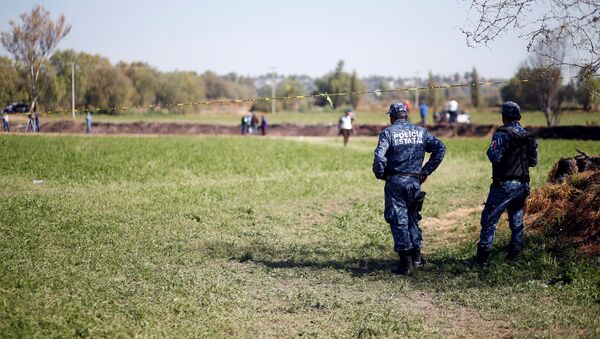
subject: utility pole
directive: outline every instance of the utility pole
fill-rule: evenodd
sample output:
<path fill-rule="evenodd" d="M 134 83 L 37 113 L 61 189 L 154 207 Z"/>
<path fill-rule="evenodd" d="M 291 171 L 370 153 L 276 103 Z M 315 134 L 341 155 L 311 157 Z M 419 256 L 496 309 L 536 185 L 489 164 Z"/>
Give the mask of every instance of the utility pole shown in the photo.
<path fill-rule="evenodd" d="M 415 111 L 419 106 L 419 91 L 417 88 L 415 91 L 415 104 L 414 102 Z M 419 84 L 419 73 L 417 70 L 415 73 L 415 86 L 416 88 L 420 87 Z"/>
<path fill-rule="evenodd" d="M 276 86 L 275 81 L 275 67 L 271 67 L 271 72 L 272 70 L 271 77 L 271 82 L 272 94 L 272 98 L 274 98 L 276 94 L 275 87 Z M 271 104 L 272 114 L 275 114 L 276 112 L 276 104 L 275 100 L 271 99 Z"/>
<path fill-rule="evenodd" d="M 75 64 L 73 61 L 72 66 L 72 117 L 75 121 L 75 83 L 74 72 L 75 68 Z"/>

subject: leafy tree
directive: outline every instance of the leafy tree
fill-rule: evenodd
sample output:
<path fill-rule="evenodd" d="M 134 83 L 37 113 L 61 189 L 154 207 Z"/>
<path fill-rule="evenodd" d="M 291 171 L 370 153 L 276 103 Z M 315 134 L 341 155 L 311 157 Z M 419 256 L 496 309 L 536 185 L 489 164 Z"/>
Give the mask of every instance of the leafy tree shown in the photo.
<path fill-rule="evenodd" d="M 351 82 L 351 75 L 343 71 L 344 61 L 339 60 L 334 72 L 327 74 L 320 78 L 316 79 L 315 83 L 318 93 L 333 93 L 350 92 L 352 87 Z M 350 96 L 343 95 L 341 96 L 332 96 L 331 98 L 335 107 L 337 107 L 351 103 Z M 317 100 L 316 104 L 320 106 L 328 105 L 326 98 L 322 97 Z"/>
<path fill-rule="evenodd" d="M 63 14 L 55 23 L 50 17 L 50 13 L 37 4 L 30 13 L 24 13 L 20 15 L 22 23 L 20 26 L 12 19 L 9 23 L 11 27 L 10 31 L 1 33 L 1 39 L 2 43 L 8 52 L 12 54 L 17 64 L 27 71 L 29 86 L 29 92 L 31 103 L 31 111 L 35 110 L 38 97 L 40 93 L 38 86 L 41 73 L 49 58 L 56 48 L 58 44 L 71 30 L 71 26 L 67 24 Z"/>
<path fill-rule="evenodd" d="M 277 84 L 275 95 L 277 97 L 289 96 L 306 95 L 307 91 L 298 78 L 294 76 L 290 76 L 285 78 Z M 276 110 L 281 111 L 281 110 L 294 111 L 301 111 L 307 109 L 307 105 L 306 101 L 300 100 L 286 100 L 284 101 L 276 101 Z M 271 102 L 265 101 L 253 103 L 251 110 L 263 111 L 268 112 L 271 108 Z M 271 86 L 267 85 L 259 88 L 257 95 L 260 97 L 271 97 Z"/>
<path fill-rule="evenodd" d="M 427 105 L 434 108 L 434 110 L 437 110 L 437 106 L 438 102 L 437 93 L 436 89 L 430 88 L 427 93 L 426 99 Z M 435 77 L 434 79 L 433 73 L 429 70 L 427 86 L 430 87 L 436 86 Z"/>
<path fill-rule="evenodd" d="M 479 78 L 478 73 L 475 67 L 473 67 L 473 71 L 471 73 L 471 82 L 472 84 L 470 88 L 471 92 L 471 100 L 472 106 L 476 108 L 479 107 L 480 99 Z"/>
<path fill-rule="evenodd" d="M 600 101 L 600 79 L 593 77 L 586 76 L 592 72 L 592 66 L 588 65 L 580 70 L 578 77 L 578 82 L 576 92 L 576 96 L 578 103 L 582 105 L 585 110 L 589 110 L 596 104 Z"/>
<path fill-rule="evenodd" d="M 87 107 L 94 106 L 85 98 L 89 98 L 88 93 L 90 87 L 91 75 L 100 67 L 111 67 L 109 60 L 98 55 L 94 55 L 83 52 L 78 53 L 72 50 L 57 51 L 50 59 L 50 62 L 55 71 L 55 76 L 66 88 L 66 96 L 62 98 L 55 98 L 57 103 L 64 108 L 71 106 L 71 76 L 73 64 L 75 67 L 74 75 L 75 79 L 75 103 L 77 107 L 83 106 Z"/>
<path fill-rule="evenodd" d="M 276 88 L 276 96 L 288 96 L 305 95 L 306 93 L 304 87 L 297 79 L 293 78 L 286 78 L 278 84 Z M 301 107 L 302 102 L 298 100 L 287 100 L 281 102 L 281 109 L 291 111 L 296 111 Z"/>
<path fill-rule="evenodd" d="M 39 107 L 45 110 L 52 110 L 50 111 L 62 110 L 67 105 L 61 105 L 61 101 L 66 101 L 70 102 L 70 78 L 69 82 L 61 81 L 62 79 L 57 76 L 56 68 L 50 63 L 49 63 L 44 66 L 40 76 L 40 89 L 38 103 L 38 107 Z"/>
<path fill-rule="evenodd" d="M 162 75 L 157 94 L 157 100 L 160 105 L 167 106 L 171 111 L 180 112 L 188 111 L 192 110 L 191 106 L 185 106 L 181 107 L 173 106 L 169 106 L 179 103 L 191 103 L 199 101 L 205 97 L 205 84 L 202 77 L 198 76 L 198 74 L 194 72 L 170 72 Z"/>
<path fill-rule="evenodd" d="M 135 91 L 134 92 L 132 98 L 133 105 L 138 106 L 145 106 L 157 104 L 157 93 L 159 85 L 159 72 L 154 68 L 143 62 L 135 62 L 128 64 L 120 61 L 117 65 L 132 82 Z"/>
<path fill-rule="evenodd" d="M 207 71 L 202 76 L 206 89 L 206 97 L 210 99 L 227 98 L 233 98 L 237 96 L 236 91 L 231 81 L 219 76 L 213 72 Z"/>
<path fill-rule="evenodd" d="M 131 99 L 134 89 L 130 79 L 119 69 L 111 66 L 107 61 L 98 67 L 90 76 L 90 85 L 85 95 L 85 99 L 88 104 L 93 107 L 98 108 L 102 111 L 114 113 L 119 110 L 119 107 L 131 105 Z"/>
<path fill-rule="evenodd" d="M 565 92 L 561 92 L 561 72 L 559 68 L 555 67 L 538 67 L 534 68 L 526 67 L 521 67 L 513 78 L 510 84 L 501 89 L 501 93 L 504 101 L 510 100 L 516 102 L 524 109 L 535 109 L 543 111 L 546 117 L 548 126 L 553 126 L 557 124 L 561 113 L 561 109 L 565 98 Z"/>
<path fill-rule="evenodd" d="M 364 86 L 361 81 L 358 77 L 356 71 L 353 71 L 351 76 L 350 83 L 350 91 L 353 92 L 362 91 L 364 87 Z M 352 95 L 350 98 L 351 104 L 354 109 L 356 109 L 357 108 L 360 101 L 361 96 L 359 95 Z"/>
<path fill-rule="evenodd" d="M 20 80 L 18 69 L 11 59 L 0 55 L 0 105 L 4 106 L 16 101 L 23 101 L 27 96 L 26 92 L 23 91 L 23 85 Z"/>

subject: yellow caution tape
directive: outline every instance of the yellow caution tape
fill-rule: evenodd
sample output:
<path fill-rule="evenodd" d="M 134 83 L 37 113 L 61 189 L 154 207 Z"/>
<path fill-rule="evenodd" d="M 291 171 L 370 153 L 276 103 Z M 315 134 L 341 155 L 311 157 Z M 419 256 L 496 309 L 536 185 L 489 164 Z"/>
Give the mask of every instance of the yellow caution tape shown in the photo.
<path fill-rule="evenodd" d="M 418 87 L 408 87 L 383 90 L 379 89 L 371 91 L 359 91 L 332 93 L 318 93 L 307 95 L 299 95 L 275 97 L 263 97 L 255 98 L 233 99 L 209 100 L 185 103 L 177 103 L 158 105 L 150 105 L 130 107 L 128 106 L 112 107 L 107 110 L 111 111 L 123 110 L 133 108 L 138 109 L 161 108 L 159 107 L 190 106 L 220 104 L 229 104 L 249 102 L 268 102 L 273 100 L 280 101 L 324 97 L 331 107 L 335 108 L 331 97 L 340 96 L 374 94 L 379 96 L 383 93 L 419 91 L 464 87 L 477 86 L 487 86 L 526 83 L 532 79 L 518 79 L 516 80 L 504 80 L 489 82 L 463 83 L 455 84 L 446 84 Z M 87 108 L 81 107 L 74 110 L 78 113 L 84 113 L 90 111 L 101 111 L 101 108 Z M 71 113 L 71 110 L 64 110 L 54 111 L 50 110 L 42 113 L 49 114 L 62 114 Z M 549 80 L 561 80 L 579 78 L 577 75 L 570 77 L 559 77 L 543 78 Z M 600 75 L 592 75 L 597 78 Z"/>

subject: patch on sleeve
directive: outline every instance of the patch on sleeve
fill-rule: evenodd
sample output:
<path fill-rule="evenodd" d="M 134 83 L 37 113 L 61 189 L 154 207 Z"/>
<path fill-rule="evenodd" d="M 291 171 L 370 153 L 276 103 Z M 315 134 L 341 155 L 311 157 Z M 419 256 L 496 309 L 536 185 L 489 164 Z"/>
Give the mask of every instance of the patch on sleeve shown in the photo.
<path fill-rule="evenodd" d="M 497 145 L 497 141 L 496 140 L 492 140 L 490 148 L 491 147 L 493 149 L 495 149 Z"/>

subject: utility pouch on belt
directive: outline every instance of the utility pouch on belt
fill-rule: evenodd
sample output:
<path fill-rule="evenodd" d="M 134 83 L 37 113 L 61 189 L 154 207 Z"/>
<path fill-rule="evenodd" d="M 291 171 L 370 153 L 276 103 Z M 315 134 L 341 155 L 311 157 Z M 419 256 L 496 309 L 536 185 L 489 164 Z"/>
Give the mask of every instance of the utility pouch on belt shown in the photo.
<path fill-rule="evenodd" d="M 415 207 L 417 211 L 421 211 L 423 207 L 424 199 L 425 201 L 426 192 L 422 191 L 421 191 L 417 194 L 415 202 Z"/>

